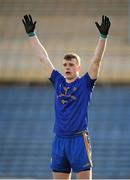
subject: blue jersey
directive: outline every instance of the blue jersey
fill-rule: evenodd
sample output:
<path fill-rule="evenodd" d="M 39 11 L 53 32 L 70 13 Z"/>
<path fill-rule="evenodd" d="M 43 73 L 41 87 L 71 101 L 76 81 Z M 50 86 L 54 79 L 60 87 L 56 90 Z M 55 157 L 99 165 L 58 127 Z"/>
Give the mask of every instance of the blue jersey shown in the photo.
<path fill-rule="evenodd" d="M 61 136 L 72 135 L 79 132 L 86 130 L 87 130 L 88 126 L 88 105 L 90 101 L 91 96 L 94 85 L 96 79 L 94 80 L 91 79 L 88 73 L 81 77 L 78 77 L 75 81 L 71 83 L 67 83 L 65 79 L 62 74 L 60 74 L 57 70 L 53 70 L 50 79 L 54 86 L 55 90 L 55 118 L 54 131 L 57 135 Z"/>

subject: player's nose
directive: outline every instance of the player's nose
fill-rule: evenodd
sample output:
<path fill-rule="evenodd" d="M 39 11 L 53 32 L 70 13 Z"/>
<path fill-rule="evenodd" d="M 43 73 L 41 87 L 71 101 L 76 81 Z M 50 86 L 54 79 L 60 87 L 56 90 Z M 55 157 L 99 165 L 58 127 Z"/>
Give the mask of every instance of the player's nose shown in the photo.
<path fill-rule="evenodd" d="M 70 70 L 70 68 L 68 67 L 66 67 L 66 70 Z"/>

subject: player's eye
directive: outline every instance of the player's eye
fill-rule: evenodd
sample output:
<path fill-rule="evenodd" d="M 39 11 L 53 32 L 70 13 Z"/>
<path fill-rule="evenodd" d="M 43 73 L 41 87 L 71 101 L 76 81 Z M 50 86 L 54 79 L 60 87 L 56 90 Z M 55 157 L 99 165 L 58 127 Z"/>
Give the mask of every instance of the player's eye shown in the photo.
<path fill-rule="evenodd" d="M 69 63 L 70 68 L 71 67 L 75 65 L 73 63 Z"/>
<path fill-rule="evenodd" d="M 63 66 L 66 67 L 67 65 L 67 63 L 64 63 Z"/>

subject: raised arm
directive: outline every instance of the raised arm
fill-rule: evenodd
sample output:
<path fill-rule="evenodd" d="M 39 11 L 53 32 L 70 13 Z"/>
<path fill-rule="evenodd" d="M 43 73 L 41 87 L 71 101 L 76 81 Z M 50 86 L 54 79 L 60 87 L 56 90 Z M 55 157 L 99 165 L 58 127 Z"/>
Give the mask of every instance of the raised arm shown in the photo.
<path fill-rule="evenodd" d="M 49 58 L 48 54 L 46 50 L 42 45 L 38 39 L 36 35 L 34 29 L 35 31 L 36 22 L 37 21 L 33 22 L 31 15 L 25 15 L 22 20 L 23 23 L 27 34 L 28 34 L 29 38 L 29 40 L 36 53 L 36 54 L 42 63 L 43 63 L 49 74 L 50 75 L 54 68 L 53 64 L 52 63 Z"/>
<path fill-rule="evenodd" d="M 107 37 L 108 33 L 111 23 L 108 17 L 106 16 L 102 16 L 102 22 L 100 26 L 97 21 L 96 23 L 95 21 L 95 23 L 100 33 L 100 35 L 96 49 L 93 57 L 91 61 L 90 62 L 88 70 L 89 75 L 91 78 L 92 79 L 97 79 L 101 63 L 101 61 L 103 57 L 105 50 L 107 41 Z"/>

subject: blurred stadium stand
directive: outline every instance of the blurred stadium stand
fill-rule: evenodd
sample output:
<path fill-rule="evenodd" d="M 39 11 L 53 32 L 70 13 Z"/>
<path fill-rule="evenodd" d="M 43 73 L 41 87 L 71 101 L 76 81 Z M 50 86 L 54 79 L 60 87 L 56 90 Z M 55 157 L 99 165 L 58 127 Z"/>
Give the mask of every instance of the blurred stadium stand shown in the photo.
<path fill-rule="evenodd" d="M 53 137 L 52 132 L 54 118 L 53 99 L 53 89 L 48 86 L 31 86 L 23 85 L 19 86 L 16 85 L 12 86 L 1 86 L 0 91 L 0 177 L 9 178 L 52 178 L 49 166 L 50 162 L 50 156 L 51 152 L 50 148 Z M 129 131 L 130 123 L 129 119 L 130 115 L 130 86 L 126 87 L 116 86 L 117 87 L 99 86 L 101 87 L 96 87 L 93 95 L 93 99 L 90 107 L 89 116 L 89 124 L 91 140 L 93 151 L 93 163 L 94 161 L 93 176 L 95 180 L 97 178 L 102 179 L 115 179 L 113 178 L 130 179 L 130 173 L 129 169 L 130 161 L 130 142 Z"/>
<path fill-rule="evenodd" d="M 107 49 L 103 63 L 99 79 L 99 82 L 130 82 L 130 73 L 129 69 L 130 65 L 129 59 L 130 53 L 130 47 L 128 44 L 128 0 L 111 0 L 113 1 L 104 0 L 93 1 L 87 0 L 48 0 L 29 0 L 25 1 L 21 0 L 17 1 L 13 0 L 5 0 L 0 2 L 0 72 L 0 81 L 25 81 L 23 82 L 37 81 L 44 82 L 47 78 L 47 73 L 38 61 L 37 58 L 31 48 L 21 20 L 24 14 L 32 13 L 33 18 L 37 20 L 37 25 L 36 32 L 39 38 L 46 48 L 54 65 L 62 71 L 61 64 L 64 54 L 74 51 L 80 55 L 82 59 L 82 73 L 84 73 L 87 69 L 88 64 L 92 56 L 95 49 L 98 37 L 98 32 L 95 26 L 95 20 L 99 21 L 102 14 L 107 14 L 112 19 L 112 25 L 108 41 Z M 122 74 L 122 68 L 125 69 Z"/>
<path fill-rule="evenodd" d="M 99 21 L 102 14 L 110 16 L 112 23 L 106 51 L 103 61 L 102 66 L 97 85 L 94 91 L 93 98 L 89 110 L 89 114 L 90 118 L 89 125 L 93 151 L 94 168 L 93 169 L 93 177 L 102 179 L 123 178 L 130 179 L 130 134 L 129 130 L 130 122 L 129 120 L 130 114 L 130 46 L 128 43 L 128 0 L 34 0 L 0 0 L 0 178 L 52 178 L 49 166 L 50 161 L 51 145 L 53 137 L 52 131 L 54 119 L 53 96 L 53 90 L 47 78 L 47 72 L 38 60 L 30 45 L 21 20 L 24 14 L 32 14 L 33 18 L 37 20 L 37 25 L 36 32 L 40 40 L 46 48 L 54 65 L 62 72 L 61 64 L 63 56 L 68 52 L 76 52 L 82 57 L 82 70 L 81 75 L 85 72 L 95 49 L 98 37 L 98 32 L 95 26 L 95 20 Z"/>

